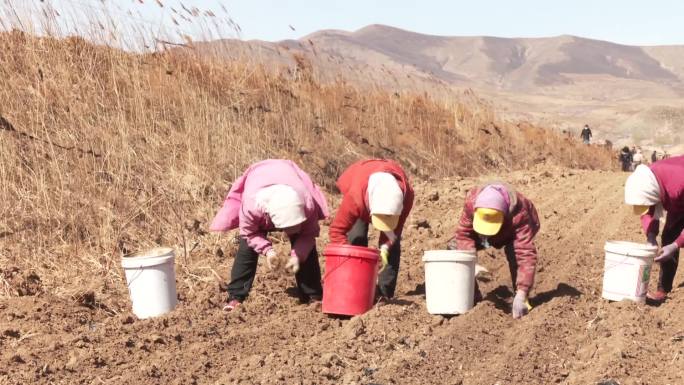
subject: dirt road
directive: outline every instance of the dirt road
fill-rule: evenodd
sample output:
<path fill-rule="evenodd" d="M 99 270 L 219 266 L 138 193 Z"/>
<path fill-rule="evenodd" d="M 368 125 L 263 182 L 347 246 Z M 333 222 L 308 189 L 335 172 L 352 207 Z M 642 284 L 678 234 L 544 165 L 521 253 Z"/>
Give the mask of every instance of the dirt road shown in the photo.
<path fill-rule="evenodd" d="M 313 305 L 302 305 L 291 295 L 294 279 L 270 274 L 261 265 L 252 295 L 241 310 L 227 315 L 217 308 L 225 293 L 219 293 L 215 280 L 195 280 L 184 267 L 179 274 L 179 308 L 169 316 L 143 321 L 137 320 L 129 313 L 124 281 L 116 287 L 103 287 L 94 297 L 64 298 L 51 294 L 17 297 L 0 301 L 0 383 L 227 384 L 231 383 L 336 384 L 654 384 L 684 384 L 684 286 L 680 271 L 670 300 L 660 307 L 604 301 L 600 299 L 604 242 L 610 239 L 643 240 L 637 220 L 622 204 L 624 174 L 601 172 L 549 169 L 509 175 L 505 177 L 536 203 L 543 225 L 537 240 L 540 256 L 535 288 L 531 294 L 532 312 L 522 320 L 513 320 L 510 314 L 510 278 L 502 251 L 481 252 L 478 262 L 491 270 L 491 280 L 479 282 L 486 299 L 467 314 L 448 319 L 426 313 L 421 256 L 424 249 L 443 248 L 455 225 L 466 190 L 485 178 L 418 183 L 416 208 L 406 231 L 397 299 L 350 320 L 330 318 Z M 233 258 L 227 250 L 225 259 L 209 255 L 192 269 L 211 269 L 225 278 Z M 319 246 L 324 246 L 327 235 L 319 240 Z M 102 296 L 100 292 L 117 294 Z"/>

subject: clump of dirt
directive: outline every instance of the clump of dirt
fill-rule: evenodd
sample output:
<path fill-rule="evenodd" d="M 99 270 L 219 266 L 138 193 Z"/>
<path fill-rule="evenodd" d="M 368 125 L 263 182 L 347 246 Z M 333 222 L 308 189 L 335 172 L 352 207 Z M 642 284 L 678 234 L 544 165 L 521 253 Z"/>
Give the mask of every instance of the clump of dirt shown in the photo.
<path fill-rule="evenodd" d="M 5 285 L 5 290 L 9 292 L 11 295 L 22 296 L 34 296 L 40 294 L 44 291 L 41 279 L 35 272 L 29 271 L 22 271 L 17 266 L 4 269 L 0 269 L 0 277 L 3 281 Z"/>

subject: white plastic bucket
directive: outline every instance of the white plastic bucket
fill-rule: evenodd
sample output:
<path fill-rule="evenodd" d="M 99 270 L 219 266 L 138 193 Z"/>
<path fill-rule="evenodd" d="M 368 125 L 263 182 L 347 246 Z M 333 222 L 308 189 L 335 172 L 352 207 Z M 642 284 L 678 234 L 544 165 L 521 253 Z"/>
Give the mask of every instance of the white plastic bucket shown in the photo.
<path fill-rule="evenodd" d="M 442 250 L 425 251 L 422 259 L 425 264 L 425 285 L 427 309 L 430 314 L 462 314 L 473 308 L 475 279 L 476 251 Z"/>
<path fill-rule="evenodd" d="M 174 250 L 170 248 L 155 248 L 148 251 L 130 254 L 123 257 L 121 264 L 124 269 L 132 305 L 133 312 L 137 317 L 142 319 L 161 315 L 173 310 L 177 303 L 174 262 L 175 256 Z"/>
<path fill-rule="evenodd" d="M 622 241 L 608 241 L 605 245 L 605 259 L 602 298 L 615 301 L 628 300 L 639 302 L 644 302 L 648 287 L 651 269 L 656 254 L 657 248 L 651 245 Z"/>

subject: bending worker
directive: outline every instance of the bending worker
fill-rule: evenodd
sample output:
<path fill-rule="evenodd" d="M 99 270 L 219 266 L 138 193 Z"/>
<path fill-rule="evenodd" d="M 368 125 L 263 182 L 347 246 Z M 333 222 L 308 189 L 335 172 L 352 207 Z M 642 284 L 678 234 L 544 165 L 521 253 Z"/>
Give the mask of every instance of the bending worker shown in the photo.
<path fill-rule="evenodd" d="M 537 212 L 532 202 L 508 185 L 500 182 L 494 182 L 471 190 L 467 195 L 461 217 L 454 236 L 447 245 L 447 249 L 472 250 L 481 250 L 489 247 L 504 248 L 508 263 L 515 294 L 512 309 L 513 318 L 520 318 L 529 311 L 528 294 L 534 281 L 537 259 L 537 251 L 533 240 L 540 228 L 540 224 Z M 475 298 L 478 302 L 482 297 L 476 284 Z"/>
<path fill-rule="evenodd" d="M 656 162 L 649 166 L 641 165 L 628 177 L 625 187 L 625 202 L 633 207 L 634 213 L 641 216 L 642 226 L 650 244 L 658 246 L 657 237 L 659 230 L 659 220 L 663 215 L 663 211 L 667 211 L 661 242 L 661 246 L 655 259 L 661 266 L 657 289 L 656 293 L 649 293 L 648 297 L 652 300 L 660 302 L 664 301 L 671 290 L 678 265 L 679 255 L 679 249 L 684 247 L 684 156 L 679 156 Z"/>
<path fill-rule="evenodd" d="M 284 265 L 285 269 L 294 274 L 302 301 L 320 300 L 322 296 L 321 274 L 315 242 L 320 230 L 318 221 L 328 217 L 328 207 L 324 196 L 319 187 L 313 183 L 309 176 L 290 160 L 278 160 L 270 159 L 253 164 L 233 183 L 221 209 L 216 215 L 210 227 L 211 231 L 227 231 L 239 227 L 239 246 L 231 271 L 231 278 L 228 287 L 229 296 L 224 310 L 230 311 L 242 303 L 250 292 L 256 273 L 259 254 L 265 255 L 267 264 L 270 269 L 279 269 Z M 280 255 L 273 247 L 271 242 L 267 237 L 268 232 L 281 231 L 288 235 L 292 248 L 289 257 Z"/>
<path fill-rule="evenodd" d="M 356 162 L 344 171 L 337 181 L 337 186 L 343 195 L 341 204 L 330 226 L 330 242 L 336 244 L 349 244 L 368 247 L 368 238 L 369 224 L 381 232 L 379 242 L 383 267 L 378 279 L 378 289 L 381 296 L 392 299 L 395 292 L 400 262 L 401 249 L 400 242 L 402 230 L 413 204 L 414 193 L 406 174 L 399 164 L 390 160 L 375 159 Z"/>

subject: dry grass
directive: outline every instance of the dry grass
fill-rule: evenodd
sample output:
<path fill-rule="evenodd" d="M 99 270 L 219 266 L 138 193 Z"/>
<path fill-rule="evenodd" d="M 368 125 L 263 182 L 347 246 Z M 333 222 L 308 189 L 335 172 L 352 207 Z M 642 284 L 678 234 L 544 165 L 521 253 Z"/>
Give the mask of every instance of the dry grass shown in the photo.
<path fill-rule="evenodd" d="M 274 74 L 250 63 L 217 61 L 194 55 L 191 49 L 144 54 L 134 54 L 91 44 L 79 38 L 38 38 L 16 31 L 0 35 L 0 218 L 0 296 L 21 294 L 18 287 L 36 282 L 35 271 L 42 287 L 59 295 L 71 295 L 89 287 L 122 289 L 118 260 L 122 253 L 158 244 L 178 246 L 182 251 L 180 281 L 211 280 L 211 269 L 202 262 L 220 246 L 219 238 L 204 231 L 231 181 L 251 162 L 270 157 L 292 158 L 330 190 L 340 170 L 359 157 L 389 157 L 399 160 L 417 177 L 472 175 L 487 171 L 521 169 L 542 163 L 572 167 L 609 168 L 612 154 L 594 147 L 579 146 L 577 142 L 529 124 L 500 122 L 491 109 L 470 93 L 438 102 L 426 96 L 367 91 L 342 83 L 318 84 L 303 60 L 296 69 Z"/>

